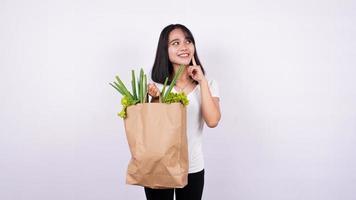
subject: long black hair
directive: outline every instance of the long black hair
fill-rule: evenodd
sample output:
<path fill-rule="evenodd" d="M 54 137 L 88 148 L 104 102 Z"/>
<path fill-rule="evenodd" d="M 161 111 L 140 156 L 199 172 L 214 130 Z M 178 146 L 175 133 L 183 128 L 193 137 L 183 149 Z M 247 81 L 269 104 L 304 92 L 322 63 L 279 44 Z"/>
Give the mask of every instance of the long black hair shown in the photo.
<path fill-rule="evenodd" d="M 156 55 L 151 74 L 151 78 L 154 82 L 164 84 L 165 78 L 169 76 L 168 85 L 171 82 L 174 75 L 174 71 L 173 66 L 169 59 L 168 50 L 168 43 L 169 35 L 173 30 L 177 29 L 181 29 L 185 35 L 185 37 L 191 41 L 194 45 L 194 57 L 197 65 L 200 65 L 202 70 L 203 74 L 205 74 L 205 71 L 198 57 L 197 51 L 196 50 L 195 41 L 193 36 L 191 32 L 188 28 L 181 24 L 173 24 L 166 26 L 162 31 L 159 38 L 158 45 L 156 53 Z M 192 62 L 190 62 L 190 65 L 192 65 Z"/>

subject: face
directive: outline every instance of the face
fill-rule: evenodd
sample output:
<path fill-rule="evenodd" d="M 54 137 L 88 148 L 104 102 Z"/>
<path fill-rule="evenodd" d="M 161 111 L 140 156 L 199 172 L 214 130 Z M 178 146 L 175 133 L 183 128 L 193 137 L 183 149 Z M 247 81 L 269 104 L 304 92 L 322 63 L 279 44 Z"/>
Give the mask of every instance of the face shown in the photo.
<path fill-rule="evenodd" d="M 181 29 L 175 29 L 170 32 L 169 36 L 168 45 L 168 50 L 169 58 L 173 65 L 178 65 L 182 64 L 185 65 L 189 65 L 192 58 L 194 54 L 194 45 L 191 40 L 187 39 L 184 33 Z"/>

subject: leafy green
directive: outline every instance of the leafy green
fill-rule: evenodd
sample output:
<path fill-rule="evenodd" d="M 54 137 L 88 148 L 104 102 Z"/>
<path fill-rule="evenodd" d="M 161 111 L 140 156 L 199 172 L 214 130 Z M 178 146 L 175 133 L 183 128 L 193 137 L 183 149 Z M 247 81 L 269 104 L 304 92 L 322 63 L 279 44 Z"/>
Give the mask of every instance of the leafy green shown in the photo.
<path fill-rule="evenodd" d="M 135 100 L 127 96 L 123 96 L 121 100 L 121 103 L 123 107 L 121 111 L 118 115 L 122 118 L 126 118 L 126 111 L 127 107 L 132 106 L 130 105 L 134 105 L 138 103 L 138 100 L 137 99 Z"/>
<path fill-rule="evenodd" d="M 179 102 L 183 104 L 185 106 L 187 106 L 189 103 L 189 101 L 186 94 L 184 92 L 176 93 L 171 92 L 171 93 L 168 94 L 165 100 L 165 103 L 169 103 L 167 104 L 174 103 L 179 103 Z"/>

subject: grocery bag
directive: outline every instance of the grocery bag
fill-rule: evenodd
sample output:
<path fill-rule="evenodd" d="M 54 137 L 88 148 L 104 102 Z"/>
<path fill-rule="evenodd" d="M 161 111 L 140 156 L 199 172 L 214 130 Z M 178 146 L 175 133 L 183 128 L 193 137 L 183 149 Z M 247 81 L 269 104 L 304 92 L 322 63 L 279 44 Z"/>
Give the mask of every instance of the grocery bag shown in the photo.
<path fill-rule="evenodd" d="M 141 103 L 127 107 L 127 116 L 124 120 L 124 124 L 128 143 L 131 155 L 131 159 L 128 165 L 126 180 L 126 184 L 138 185 L 153 188 L 182 188 L 187 185 L 188 169 L 188 149 L 186 129 L 186 107 L 180 103 L 174 103 L 170 104 L 162 103 Z"/>

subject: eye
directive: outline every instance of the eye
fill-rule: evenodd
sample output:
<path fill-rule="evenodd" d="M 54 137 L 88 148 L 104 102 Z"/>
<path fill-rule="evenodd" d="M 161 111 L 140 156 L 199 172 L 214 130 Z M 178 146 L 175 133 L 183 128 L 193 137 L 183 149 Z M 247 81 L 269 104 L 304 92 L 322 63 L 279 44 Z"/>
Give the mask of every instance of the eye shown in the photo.
<path fill-rule="evenodd" d="M 192 43 L 192 41 L 188 39 L 189 40 L 186 40 L 187 45 L 188 44 Z"/>
<path fill-rule="evenodd" d="M 175 42 L 173 42 L 172 45 L 174 46 L 179 45 L 179 42 L 177 41 Z"/>

